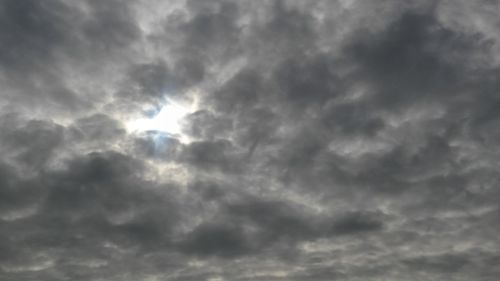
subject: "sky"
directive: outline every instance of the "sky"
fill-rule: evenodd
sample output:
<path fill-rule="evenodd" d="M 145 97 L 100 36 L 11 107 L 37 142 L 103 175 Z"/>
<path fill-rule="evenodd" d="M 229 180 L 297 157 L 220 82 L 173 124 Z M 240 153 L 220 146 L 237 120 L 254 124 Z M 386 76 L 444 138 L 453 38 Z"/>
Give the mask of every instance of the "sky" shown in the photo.
<path fill-rule="evenodd" d="M 500 279 L 500 93 L 500 2 L 495 0 L 443 0 L 439 1 L 361 0 L 240 0 L 135 0 L 1 0 L 0 5 L 0 279 L 4 281 L 34 280 L 45 281 L 280 281 L 428 281 L 496 281 Z"/>

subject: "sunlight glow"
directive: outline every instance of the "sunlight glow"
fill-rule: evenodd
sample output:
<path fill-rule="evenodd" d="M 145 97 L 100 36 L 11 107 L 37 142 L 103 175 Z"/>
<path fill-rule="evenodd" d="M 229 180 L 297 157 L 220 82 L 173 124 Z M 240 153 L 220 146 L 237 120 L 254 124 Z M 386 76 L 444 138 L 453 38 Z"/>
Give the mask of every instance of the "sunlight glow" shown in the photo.
<path fill-rule="evenodd" d="M 191 113 L 189 109 L 173 102 L 172 100 L 167 100 L 166 104 L 161 108 L 157 114 L 150 118 L 142 118 L 129 122 L 128 127 L 130 131 L 137 132 L 143 132 L 154 131 L 168 134 L 177 137 L 181 139 L 187 137 L 182 134 L 182 122 L 185 117 L 190 113 Z"/>

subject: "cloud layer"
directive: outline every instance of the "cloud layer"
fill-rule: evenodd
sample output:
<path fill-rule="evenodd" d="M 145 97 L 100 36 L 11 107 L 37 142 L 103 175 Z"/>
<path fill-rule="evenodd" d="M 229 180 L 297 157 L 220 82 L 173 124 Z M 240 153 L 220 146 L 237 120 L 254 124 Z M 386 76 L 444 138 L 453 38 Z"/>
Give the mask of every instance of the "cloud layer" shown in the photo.
<path fill-rule="evenodd" d="M 397 0 L 277 1 L 121 1 L 3 0 L 0 5 L 0 278 L 4 280 L 463 280 L 492 281 L 500 278 L 500 228 L 498 150 L 500 52 L 496 1 L 421 1 L 407 4 Z M 129 122 L 154 116 L 168 100 L 186 105 L 190 113 L 181 120 L 182 134 L 130 130 Z"/>

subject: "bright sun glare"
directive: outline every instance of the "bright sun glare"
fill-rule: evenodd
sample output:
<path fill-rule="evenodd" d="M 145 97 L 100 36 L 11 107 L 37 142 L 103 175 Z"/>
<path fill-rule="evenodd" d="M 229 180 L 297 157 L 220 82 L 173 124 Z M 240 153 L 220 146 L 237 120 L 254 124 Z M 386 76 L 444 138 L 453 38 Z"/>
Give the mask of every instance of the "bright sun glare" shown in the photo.
<path fill-rule="evenodd" d="M 141 118 L 130 122 L 128 127 L 132 131 L 137 132 L 141 132 L 154 131 L 166 133 L 176 136 L 184 138 L 182 132 L 182 128 L 181 124 L 183 119 L 190 113 L 189 109 L 173 102 L 169 100 L 167 100 L 166 104 L 162 107 L 158 113 L 152 117 L 148 118 Z"/>

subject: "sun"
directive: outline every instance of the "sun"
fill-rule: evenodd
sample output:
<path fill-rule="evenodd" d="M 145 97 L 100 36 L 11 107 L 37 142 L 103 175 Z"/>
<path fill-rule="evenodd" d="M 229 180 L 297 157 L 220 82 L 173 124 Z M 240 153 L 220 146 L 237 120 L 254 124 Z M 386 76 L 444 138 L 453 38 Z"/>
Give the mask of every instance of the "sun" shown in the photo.
<path fill-rule="evenodd" d="M 192 111 L 187 107 L 183 106 L 170 100 L 166 100 L 166 102 L 154 116 L 147 118 L 141 118 L 130 121 L 127 127 L 130 131 L 137 132 L 148 132 L 153 131 L 155 132 L 166 133 L 182 140 L 186 140 L 187 136 L 184 135 L 182 131 L 182 121 Z"/>

